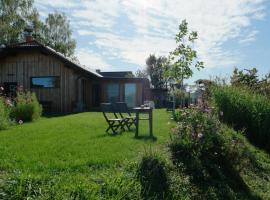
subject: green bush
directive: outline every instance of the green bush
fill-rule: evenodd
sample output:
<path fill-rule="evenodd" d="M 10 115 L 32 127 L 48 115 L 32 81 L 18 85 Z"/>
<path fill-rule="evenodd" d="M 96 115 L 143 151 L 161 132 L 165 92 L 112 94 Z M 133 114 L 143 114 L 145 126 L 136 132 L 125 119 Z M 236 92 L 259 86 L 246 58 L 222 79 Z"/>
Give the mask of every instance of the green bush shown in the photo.
<path fill-rule="evenodd" d="M 244 129 L 249 139 L 258 146 L 263 147 L 270 151 L 270 145 L 269 147 L 270 139 L 270 102 L 268 98 L 264 96 L 254 93 L 248 90 L 237 87 L 225 86 L 227 87 L 216 87 L 212 89 L 212 94 L 214 102 L 218 109 L 223 115 L 222 120 L 237 129 Z"/>
<path fill-rule="evenodd" d="M 222 135 L 220 135 L 219 129 L 220 125 L 218 120 L 215 117 L 195 108 L 190 109 L 184 109 L 180 111 L 176 116 L 178 117 L 178 124 L 172 131 L 172 140 L 169 146 L 172 154 L 172 158 L 175 164 L 179 164 L 180 163 L 184 164 L 187 172 L 194 175 L 194 179 L 195 178 L 203 182 L 206 175 L 204 172 L 205 164 L 210 164 L 221 165 L 220 161 L 222 160 L 223 154 L 222 147 L 224 142 Z"/>
<path fill-rule="evenodd" d="M 169 143 L 169 147 L 174 165 L 181 171 L 183 170 L 190 178 L 192 183 L 199 189 L 199 196 L 203 199 L 229 199 L 246 190 L 246 188 L 240 175 L 240 171 L 252 164 L 254 159 L 251 153 L 247 149 L 244 142 L 241 137 L 238 137 L 240 134 L 229 128 L 222 125 L 215 114 L 208 109 L 204 110 L 196 108 L 191 108 L 178 111 L 177 116 L 178 123 L 176 127 L 172 129 L 171 136 L 171 142 Z"/>
<path fill-rule="evenodd" d="M 32 121 L 36 120 L 41 117 L 42 111 L 42 107 L 39 103 L 34 93 L 26 92 L 20 92 L 16 94 L 18 95 L 17 96 L 14 101 L 15 101 L 15 105 L 16 106 L 12 107 L 10 115 L 12 119 L 16 119 L 14 120 L 19 121 L 21 120 L 24 122 Z"/>
<path fill-rule="evenodd" d="M 156 156 L 150 155 L 143 157 L 139 165 L 138 172 L 138 177 L 141 184 L 142 191 L 141 192 L 142 197 L 146 199 L 164 199 L 166 196 L 169 186 L 168 179 L 164 162 L 159 160 L 161 159 Z"/>
<path fill-rule="evenodd" d="M 7 107 L 5 106 L 4 99 L 0 97 L 0 130 L 6 129 L 8 127 L 9 123 L 9 116 Z"/>

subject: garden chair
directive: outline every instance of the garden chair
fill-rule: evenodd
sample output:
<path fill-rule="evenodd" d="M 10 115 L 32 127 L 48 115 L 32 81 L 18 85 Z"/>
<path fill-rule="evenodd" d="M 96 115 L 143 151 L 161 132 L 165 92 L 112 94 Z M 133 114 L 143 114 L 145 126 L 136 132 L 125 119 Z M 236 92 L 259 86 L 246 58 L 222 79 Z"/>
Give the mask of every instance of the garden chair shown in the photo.
<path fill-rule="evenodd" d="M 132 116 L 129 109 L 128 108 L 126 103 L 124 102 L 118 102 L 114 104 L 115 108 L 115 109 L 120 116 L 120 118 L 122 118 L 126 119 L 126 121 L 125 125 L 130 132 L 130 128 L 133 124 L 134 126 L 136 121 L 136 116 Z"/>
<path fill-rule="evenodd" d="M 107 127 L 106 131 L 108 134 L 110 130 L 114 133 L 112 134 L 117 134 L 117 130 L 120 128 L 122 133 L 123 129 L 124 131 L 124 127 L 126 122 L 125 118 L 119 118 L 115 113 L 115 111 L 111 103 L 101 103 L 101 109 L 103 113 L 103 115 L 108 124 L 108 129 Z"/>

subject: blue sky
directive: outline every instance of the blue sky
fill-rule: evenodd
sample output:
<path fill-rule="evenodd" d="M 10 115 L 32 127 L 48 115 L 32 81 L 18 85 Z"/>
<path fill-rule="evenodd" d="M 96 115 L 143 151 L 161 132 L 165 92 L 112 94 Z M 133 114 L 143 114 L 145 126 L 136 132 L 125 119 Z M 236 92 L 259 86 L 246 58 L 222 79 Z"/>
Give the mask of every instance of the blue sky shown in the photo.
<path fill-rule="evenodd" d="M 205 69 L 194 73 L 194 76 L 187 82 L 191 82 L 200 78 L 208 78 L 218 76 L 229 77 L 235 65 L 241 69 L 255 67 L 259 69 L 260 74 L 270 73 L 270 0 L 157 0 L 81 0 L 36 0 L 35 5 L 43 18 L 49 13 L 56 11 L 65 12 L 69 19 L 73 30 L 73 35 L 77 42 L 76 55 L 81 63 L 87 67 L 93 69 L 100 69 L 104 71 L 117 71 L 129 70 L 134 71 L 145 67 L 145 60 L 150 53 L 158 55 L 166 55 L 175 48 L 175 44 L 174 37 L 177 32 L 179 23 L 184 19 L 188 21 L 190 29 L 198 31 L 199 39 L 193 47 L 197 49 L 200 60 L 204 61 L 205 65 Z"/>

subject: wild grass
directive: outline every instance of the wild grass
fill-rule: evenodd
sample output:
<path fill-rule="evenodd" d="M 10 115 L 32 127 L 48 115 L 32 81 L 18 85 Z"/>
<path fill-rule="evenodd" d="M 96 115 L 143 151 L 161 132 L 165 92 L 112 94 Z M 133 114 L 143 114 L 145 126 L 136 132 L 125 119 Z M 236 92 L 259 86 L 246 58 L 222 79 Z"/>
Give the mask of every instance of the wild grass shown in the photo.
<path fill-rule="evenodd" d="M 270 142 L 270 103 L 269 98 L 255 93 L 246 89 L 241 88 L 237 87 L 227 86 L 222 87 L 213 87 L 212 92 L 213 100 L 219 111 L 223 113 L 222 120 L 237 129 L 244 130 L 244 131 L 252 143 L 264 148 L 270 152 L 269 144 Z"/>

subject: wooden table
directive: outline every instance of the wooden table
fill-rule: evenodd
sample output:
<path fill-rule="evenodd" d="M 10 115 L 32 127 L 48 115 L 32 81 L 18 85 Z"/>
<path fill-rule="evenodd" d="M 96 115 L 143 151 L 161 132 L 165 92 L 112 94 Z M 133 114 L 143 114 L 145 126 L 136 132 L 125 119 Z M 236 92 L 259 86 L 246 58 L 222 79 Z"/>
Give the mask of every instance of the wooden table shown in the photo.
<path fill-rule="evenodd" d="M 139 125 L 139 120 L 148 120 L 149 122 L 149 131 L 150 137 L 153 137 L 152 124 L 153 120 L 152 111 L 153 109 L 150 107 L 136 107 L 132 109 L 135 111 L 136 115 L 135 126 L 136 124 L 136 130 L 135 137 L 138 137 Z M 142 113 L 148 113 L 148 118 L 139 118 L 139 114 Z"/>

